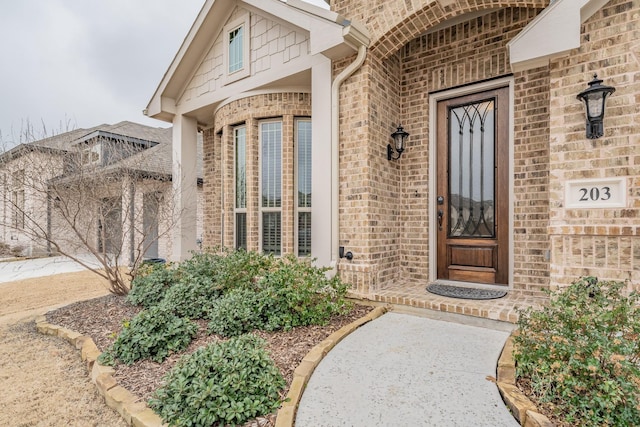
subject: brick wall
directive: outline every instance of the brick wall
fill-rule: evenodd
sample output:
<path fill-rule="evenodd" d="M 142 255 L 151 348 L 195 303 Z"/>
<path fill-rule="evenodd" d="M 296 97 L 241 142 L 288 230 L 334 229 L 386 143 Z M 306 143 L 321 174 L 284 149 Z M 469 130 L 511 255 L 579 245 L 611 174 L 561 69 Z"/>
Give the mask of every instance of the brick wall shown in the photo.
<path fill-rule="evenodd" d="M 351 263 L 341 262 L 340 267 L 342 276 L 362 292 L 374 290 L 399 279 L 426 282 L 429 276 L 430 257 L 429 200 L 430 194 L 429 171 L 429 93 L 510 74 L 506 43 L 540 12 L 536 9 L 513 8 L 498 11 L 413 39 L 395 54 L 383 60 L 370 51 L 366 64 L 352 79 L 348 80 L 341 92 L 341 148 L 341 243 L 354 252 L 355 258 Z M 514 227 L 516 227 L 514 287 L 533 293 L 548 285 L 548 263 L 545 259 L 548 242 L 546 231 L 548 223 L 548 196 L 546 184 L 548 175 L 548 69 L 523 73 L 515 78 L 514 167 L 520 179 L 514 182 L 516 195 Z M 385 153 L 390 134 L 400 122 L 411 135 L 405 152 L 399 161 L 387 161 Z M 357 102 L 350 102 L 359 95 Z"/>
<path fill-rule="evenodd" d="M 545 0 L 517 1 L 385 0 L 334 0 L 331 9 L 366 25 L 373 37 L 365 64 L 343 84 L 340 94 L 340 244 L 355 255 L 353 261 L 340 260 L 340 276 L 361 292 L 371 292 L 399 279 L 427 282 L 431 260 L 429 250 L 429 99 L 430 93 L 511 74 L 506 44 L 549 3 Z M 640 44 L 636 41 L 639 7 L 636 1 L 614 0 L 583 25 L 581 48 L 543 67 L 513 74 L 513 177 L 513 286 L 533 296 L 552 285 L 562 285 L 582 274 L 597 274 L 606 278 L 630 278 L 638 282 L 640 274 L 640 243 L 638 237 L 640 138 L 638 111 Z M 233 245 L 233 217 L 228 213 L 223 222 L 223 179 L 228 184 L 233 177 L 232 125 L 247 123 L 247 152 L 258 153 L 258 120 L 277 116 L 283 119 L 283 191 L 293 195 L 293 118 L 311 115 L 308 94 L 274 94 L 245 98 L 224 106 L 215 115 L 215 127 L 205 133 L 205 216 L 208 225 L 204 243 Z M 625 209 L 579 210 L 564 208 L 564 183 L 571 178 L 627 176 L 628 205 Z M 591 142 L 584 137 L 584 115 L 575 95 L 585 88 L 594 70 L 618 91 L 610 100 L 605 123 L 606 136 Z M 259 230 L 259 168 L 257 154 L 247 163 L 249 248 L 258 250 Z M 411 134 L 406 151 L 398 162 L 386 160 L 386 149 L 391 134 L 400 123 Z M 283 213 L 283 251 L 293 250 L 294 199 L 285 195 Z M 486 13 L 448 27 L 432 28 L 461 14 L 482 10 Z M 233 212 L 233 185 L 224 185 L 225 212 Z M 336 75 L 353 57 L 333 64 Z"/>
<path fill-rule="evenodd" d="M 221 181 L 220 172 L 221 168 L 220 159 L 220 148 L 221 146 L 220 137 L 213 128 L 203 131 L 203 219 L 205 224 L 203 234 L 203 247 L 213 247 L 220 246 L 222 242 L 221 202 Z"/>
<path fill-rule="evenodd" d="M 390 136 L 400 120 L 399 91 L 400 65 L 397 56 L 381 62 L 370 55 L 363 67 L 343 84 L 340 96 L 340 245 L 353 252 L 353 261 L 340 260 L 340 276 L 361 292 L 368 292 L 397 277 L 397 264 L 399 259 L 400 215 L 400 163 L 387 161 L 386 146 L 391 142 Z"/>
<path fill-rule="evenodd" d="M 640 171 L 640 111 L 638 107 L 640 100 L 640 42 L 638 38 L 638 22 L 640 15 L 640 4 L 636 1 L 613 0 L 585 22 L 581 30 L 581 46 L 551 63 L 551 112 L 552 116 L 550 145 L 552 173 L 550 183 L 551 224 L 549 232 L 552 243 L 551 281 L 553 286 L 564 286 L 582 275 L 594 275 L 604 279 L 629 280 L 637 288 L 640 283 Z M 623 208 L 591 209 L 570 209 L 565 206 L 565 185 L 568 180 L 623 177 L 627 185 L 627 206 Z M 575 96 L 586 88 L 594 73 L 608 85 L 615 86 L 616 92 L 608 99 L 604 123 L 605 136 L 591 141 L 585 137 L 584 106 Z"/>
<path fill-rule="evenodd" d="M 549 73 L 548 66 L 523 72 L 516 73 L 514 89 L 515 106 L 514 111 L 514 174 L 513 178 L 514 196 L 513 207 L 514 211 L 513 222 L 514 236 L 514 286 L 527 292 L 534 294 L 549 287 L 549 241 L 547 230 L 549 223 L 549 104 Z"/>

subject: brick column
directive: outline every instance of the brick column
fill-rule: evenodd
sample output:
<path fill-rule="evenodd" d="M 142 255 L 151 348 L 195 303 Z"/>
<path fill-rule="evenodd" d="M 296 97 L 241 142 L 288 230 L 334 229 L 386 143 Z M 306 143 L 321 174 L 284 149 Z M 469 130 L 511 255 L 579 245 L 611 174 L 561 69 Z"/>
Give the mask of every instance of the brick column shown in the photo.
<path fill-rule="evenodd" d="M 295 214 L 294 179 L 295 175 L 294 134 L 294 117 L 291 115 L 284 115 L 282 119 L 282 214 L 281 218 L 282 236 L 282 254 L 293 253 L 294 248 L 295 224 L 294 218 Z"/>

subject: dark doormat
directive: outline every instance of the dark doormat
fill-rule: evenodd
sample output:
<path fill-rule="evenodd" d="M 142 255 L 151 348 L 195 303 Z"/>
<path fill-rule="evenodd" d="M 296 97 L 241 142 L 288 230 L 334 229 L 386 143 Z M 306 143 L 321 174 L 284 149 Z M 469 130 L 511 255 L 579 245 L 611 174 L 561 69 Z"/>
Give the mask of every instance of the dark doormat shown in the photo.
<path fill-rule="evenodd" d="M 495 299 L 504 297 L 507 293 L 506 291 L 486 289 L 481 289 L 464 287 L 444 284 L 434 283 L 427 286 L 426 290 L 431 293 L 443 296 L 462 299 L 482 300 Z"/>

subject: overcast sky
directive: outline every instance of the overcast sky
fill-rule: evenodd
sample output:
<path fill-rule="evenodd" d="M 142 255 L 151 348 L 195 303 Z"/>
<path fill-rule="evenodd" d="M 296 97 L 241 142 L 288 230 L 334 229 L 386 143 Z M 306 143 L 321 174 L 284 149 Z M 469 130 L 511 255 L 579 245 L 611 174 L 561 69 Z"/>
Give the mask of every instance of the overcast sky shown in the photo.
<path fill-rule="evenodd" d="M 166 123 L 145 117 L 142 113 L 205 1 L 203 0 L 0 0 L 0 142 L 10 146 L 18 142 L 28 120 L 33 126 L 39 138 L 45 125 L 48 135 L 67 129 L 91 127 L 103 123 L 113 124 L 125 119 L 149 125 L 167 127 Z M 322 0 L 306 0 L 315 3 L 322 4 Z"/>

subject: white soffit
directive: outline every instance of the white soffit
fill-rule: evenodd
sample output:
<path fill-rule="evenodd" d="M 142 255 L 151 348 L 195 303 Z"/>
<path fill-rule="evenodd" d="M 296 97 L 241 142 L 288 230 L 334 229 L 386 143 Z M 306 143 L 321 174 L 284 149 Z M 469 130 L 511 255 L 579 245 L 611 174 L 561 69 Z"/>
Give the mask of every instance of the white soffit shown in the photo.
<path fill-rule="evenodd" d="M 508 44 L 511 66 L 513 71 L 521 71 L 542 66 L 548 65 L 550 59 L 561 55 L 580 46 L 580 38 L 581 24 L 589 18 L 606 4 L 608 0 L 556 0 L 545 9 L 516 36 Z"/>

